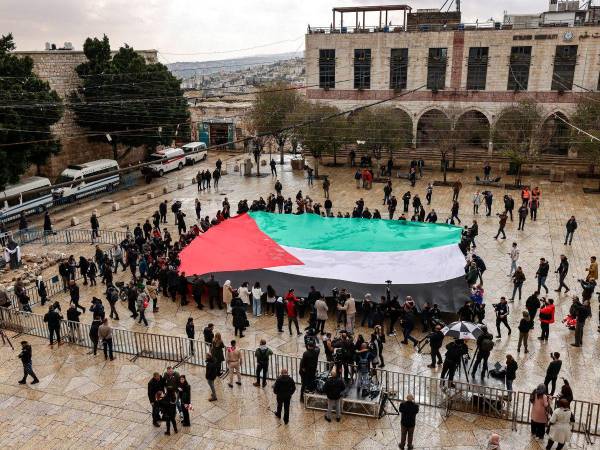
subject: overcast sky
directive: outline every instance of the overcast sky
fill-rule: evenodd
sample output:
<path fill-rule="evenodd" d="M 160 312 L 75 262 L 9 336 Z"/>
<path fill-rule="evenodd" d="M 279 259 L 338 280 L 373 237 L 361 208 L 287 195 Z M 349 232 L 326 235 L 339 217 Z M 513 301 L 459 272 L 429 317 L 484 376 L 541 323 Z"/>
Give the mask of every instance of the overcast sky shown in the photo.
<path fill-rule="evenodd" d="M 80 49 L 86 37 L 107 34 L 114 49 L 126 42 L 139 50 L 153 48 L 160 51 L 161 62 L 214 60 L 253 55 L 304 50 L 303 37 L 308 23 L 313 26 L 330 26 L 332 7 L 371 4 L 394 4 L 394 0 L 369 1 L 364 0 L 159 0 L 0 0 L 0 34 L 13 33 L 19 50 L 43 50 L 45 41 L 61 45 L 66 41 L 72 42 L 76 49 Z M 521 0 L 462 0 L 463 22 L 485 21 L 491 17 L 501 21 L 504 10 L 514 13 L 537 12 L 547 9 L 548 0 L 532 0 L 528 2 Z M 416 8 L 440 7 L 443 0 L 423 0 L 406 3 Z"/>

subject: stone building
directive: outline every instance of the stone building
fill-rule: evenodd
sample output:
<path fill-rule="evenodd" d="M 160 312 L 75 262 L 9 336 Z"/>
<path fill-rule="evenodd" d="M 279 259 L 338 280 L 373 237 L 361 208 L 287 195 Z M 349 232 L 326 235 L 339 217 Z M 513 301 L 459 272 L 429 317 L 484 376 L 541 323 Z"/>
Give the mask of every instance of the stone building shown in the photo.
<path fill-rule="evenodd" d="M 568 148 L 569 126 L 555 116 L 568 120 L 574 110 L 577 99 L 588 90 L 597 91 L 599 87 L 600 59 L 600 28 L 595 10 L 580 11 L 575 1 L 563 8 L 559 0 L 550 0 L 550 11 L 529 16 L 527 21 L 512 22 L 515 16 L 505 16 L 505 21 L 470 24 L 461 23 L 452 10 L 446 23 L 435 13 L 435 24 L 414 18 L 420 14 L 432 16 L 431 10 L 413 12 L 407 5 L 334 8 L 331 26 L 324 28 L 309 27 L 306 37 L 306 72 L 307 98 L 346 109 L 385 99 L 397 97 L 386 103 L 397 108 L 399 114 L 410 119 L 413 130 L 413 147 L 426 147 L 428 128 L 436 117 L 447 117 L 453 126 L 486 131 L 483 136 L 474 137 L 472 144 L 492 152 L 491 131 L 504 107 L 526 99 L 535 99 L 542 107 L 546 117 L 545 126 L 552 127 L 553 138 L 543 152 L 575 158 L 577 153 Z M 405 22 L 395 25 L 388 21 L 388 12 L 402 10 Z M 373 15 L 379 12 L 379 21 L 372 26 L 365 25 L 365 13 Z M 350 14 L 352 27 L 342 20 Z"/>
<path fill-rule="evenodd" d="M 242 99 L 222 100 L 214 100 L 198 99 L 199 95 L 191 91 L 186 93 L 188 101 L 192 126 L 192 139 L 203 142 L 210 146 L 227 143 L 227 149 L 244 149 L 243 143 L 232 144 L 232 143 L 249 135 L 245 118 L 252 106 L 253 95 L 243 95 Z"/>
<path fill-rule="evenodd" d="M 113 157 L 112 146 L 108 143 L 90 142 L 85 138 L 73 138 L 73 136 L 81 135 L 84 131 L 75 122 L 73 113 L 66 107 L 64 116 L 52 129 L 55 135 L 61 139 L 62 150 L 58 155 L 51 157 L 46 166 L 40 168 L 42 174 L 52 178 L 58 175 L 68 164 L 75 164 L 97 159 Z M 44 51 L 15 51 L 16 56 L 30 57 L 34 63 L 33 71 L 42 79 L 48 82 L 55 91 L 65 100 L 81 83 L 75 69 L 79 64 L 87 61 L 83 51 L 67 50 L 48 50 Z M 119 161 L 120 165 L 142 161 L 145 155 L 143 149 L 133 149 L 123 161 Z M 143 55 L 148 63 L 157 63 L 157 50 L 137 50 L 139 54 Z M 36 173 L 37 168 L 31 167 L 28 174 Z"/>

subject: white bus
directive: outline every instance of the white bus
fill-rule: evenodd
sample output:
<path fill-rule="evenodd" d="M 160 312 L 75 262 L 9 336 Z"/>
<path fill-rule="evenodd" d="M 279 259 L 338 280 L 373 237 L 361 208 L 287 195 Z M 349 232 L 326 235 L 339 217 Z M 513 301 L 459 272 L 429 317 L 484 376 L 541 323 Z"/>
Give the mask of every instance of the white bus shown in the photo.
<path fill-rule="evenodd" d="M 27 214 L 34 213 L 39 213 L 53 204 L 50 179 L 36 176 L 25 179 L 14 185 L 7 185 L 4 191 L 0 195 L 0 221 L 8 221 L 13 220 L 19 217 L 21 213 Z M 36 193 L 31 191 L 44 188 Z M 18 197 L 8 198 L 17 195 Z"/>
<path fill-rule="evenodd" d="M 206 159 L 208 155 L 206 143 L 202 142 L 192 142 L 181 146 L 186 156 L 186 163 L 193 165 L 198 162 Z"/>
<path fill-rule="evenodd" d="M 145 172 L 149 172 L 154 175 L 163 176 L 163 174 L 174 170 L 180 170 L 183 168 L 186 161 L 186 157 L 183 149 L 179 148 L 165 148 L 154 153 L 149 157 L 150 164 L 144 168 Z"/>
<path fill-rule="evenodd" d="M 66 168 L 56 180 L 54 184 L 70 183 L 70 185 L 63 187 L 53 189 L 54 199 L 71 202 L 83 197 L 104 191 L 110 191 L 120 184 L 120 176 L 118 173 L 108 174 L 120 170 L 117 161 L 108 159 L 102 159 L 77 165 L 71 165 Z M 102 175 L 106 173 L 106 176 L 89 181 L 90 177 Z"/>

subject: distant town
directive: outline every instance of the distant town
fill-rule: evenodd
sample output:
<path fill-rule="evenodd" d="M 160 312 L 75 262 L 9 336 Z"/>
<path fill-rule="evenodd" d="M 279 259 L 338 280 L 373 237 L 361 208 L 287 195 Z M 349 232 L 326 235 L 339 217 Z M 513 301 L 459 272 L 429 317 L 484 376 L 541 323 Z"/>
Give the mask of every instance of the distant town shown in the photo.
<path fill-rule="evenodd" d="M 187 91 L 192 90 L 203 97 L 221 97 L 255 92 L 257 86 L 275 82 L 285 82 L 291 85 L 299 86 L 304 84 L 305 70 L 303 52 L 286 53 L 202 62 L 179 62 L 167 65 L 173 74 L 182 80 L 182 88 Z"/>

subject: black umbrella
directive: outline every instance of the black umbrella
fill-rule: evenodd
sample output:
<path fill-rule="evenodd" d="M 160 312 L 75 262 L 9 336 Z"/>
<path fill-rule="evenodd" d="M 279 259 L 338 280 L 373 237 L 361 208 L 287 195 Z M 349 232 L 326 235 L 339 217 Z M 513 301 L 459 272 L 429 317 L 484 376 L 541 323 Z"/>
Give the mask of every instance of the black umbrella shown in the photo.
<path fill-rule="evenodd" d="M 477 324 L 470 322 L 457 321 L 450 324 L 445 327 L 441 330 L 444 335 L 449 337 L 461 339 L 465 339 L 478 340 L 476 339 L 484 333 L 482 331 Z"/>

